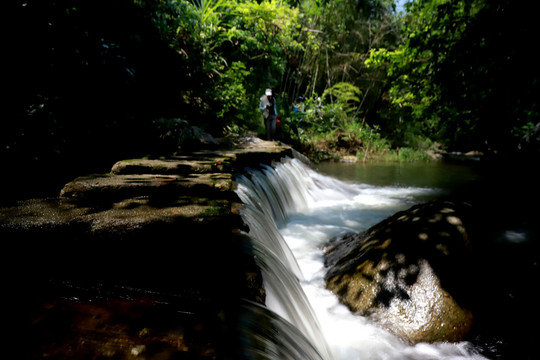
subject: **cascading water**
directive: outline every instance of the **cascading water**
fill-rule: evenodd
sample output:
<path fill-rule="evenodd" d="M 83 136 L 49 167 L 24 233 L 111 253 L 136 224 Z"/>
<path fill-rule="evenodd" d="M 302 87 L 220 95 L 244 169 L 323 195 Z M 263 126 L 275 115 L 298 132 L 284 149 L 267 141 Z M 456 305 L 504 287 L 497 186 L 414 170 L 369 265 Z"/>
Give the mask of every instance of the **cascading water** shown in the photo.
<path fill-rule="evenodd" d="M 258 360 L 288 359 L 293 360 L 299 359 L 324 360 L 311 342 L 296 328 L 292 324 L 275 313 L 260 305 L 246 301 L 241 306 L 242 314 L 239 325 L 241 342 L 241 353 L 238 357 L 243 359 Z"/>
<path fill-rule="evenodd" d="M 294 182 L 294 177 L 290 178 L 290 191 L 282 185 L 288 184 L 278 178 L 276 171 L 269 167 L 265 166 L 262 172 L 255 170 L 250 170 L 251 180 L 244 176 L 238 179 L 239 184 L 237 192 L 245 206 L 242 216 L 249 227 L 257 263 L 260 267 L 267 296 L 266 306 L 287 320 L 312 342 L 320 355 L 324 359 L 332 359 L 331 353 L 327 345 L 314 312 L 301 286 L 299 281 L 303 276 L 294 256 L 277 228 L 276 223 L 285 224 L 289 213 L 300 208 L 304 202 L 304 192 L 300 190 L 300 184 Z M 289 176 L 291 172 L 285 171 L 282 176 Z M 297 202 L 292 194 L 296 195 Z"/>
<path fill-rule="evenodd" d="M 249 227 L 257 262 L 261 270 L 267 297 L 266 306 L 298 329 L 317 351 L 317 355 L 302 355 L 302 359 L 398 359 L 484 359 L 466 342 L 454 344 L 449 343 L 408 345 L 393 335 L 361 316 L 352 314 L 347 308 L 339 303 L 337 297 L 325 288 L 324 275 L 323 247 L 334 237 L 364 230 L 383 219 L 414 204 L 418 196 L 435 196 L 435 190 L 419 188 L 379 187 L 356 184 L 348 184 L 320 174 L 295 159 L 286 159 L 272 167 L 263 166 L 261 170 L 248 170 L 249 175 L 238 178 L 237 193 L 245 206 L 242 216 Z M 295 358 L 281 355 L 265 359 Z M 290 340 L 289 330 L 283 330 Z"/>

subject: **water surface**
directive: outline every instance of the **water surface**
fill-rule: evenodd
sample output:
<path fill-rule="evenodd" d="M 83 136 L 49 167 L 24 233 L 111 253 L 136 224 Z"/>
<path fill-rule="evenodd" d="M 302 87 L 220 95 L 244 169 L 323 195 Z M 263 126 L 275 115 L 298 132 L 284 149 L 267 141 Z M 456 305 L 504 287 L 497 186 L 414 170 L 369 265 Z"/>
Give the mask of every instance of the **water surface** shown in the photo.
<path fill-rule="evenodd" d="M 540 183 L 535 164 L 518 162 L 482 163 L 456 163 L 436 162 L 343 164 L 327 162 L 317 166 L 319 172 L 352 184 L 363 184 L 382 189 L 388 188 L 405 189 L 425 189 L 424 193 L 413 193 L 404 197 L 412 196 L 410 202 L 421 202 L 441 197 L 472 202 L 475 211 L 476 225 L 473 244 L 476 258 L 476 274 L 470 274 L 478 279 L 478 294 L 470 294 L 476 297 L 477 326 L 470 340 L 485 356 L 495 359 L 535 359 L 537 354 L 535 337 L 528 329 L 530 323 L 538 324 L 540 317 L 534 294 L 536 287 L 530 285 L 540 283 L 540 273 L 538 265 L 540 258 L 540 213 L 539 209 L 540 193 L 538 189 Z"/>
<path fill-rule="evenodd" d="M 329 348 L 318 346 L 323 359 L 421 360 L 426 359 L 535 359 L 536 338 L 530 330 L 531 322 L 538 323 L 538 311 L 533 293 L 538 282 L 538 231 L 534 221 L 536 212 L 525 209 L 534 200 L 534 179 L 521 176 L 516 167 L 508 166 L 486 167 L 475 164 L 421 163 L 352 164 L 324 163 L 318 165 L 318 171 L 307 168 L 295 159 L 252 174 L 251 180 L 244 178 L 238 192 L 244 203 L 249 204 L 255 223 L 250 220 L 250 234 L 254 238 L 267 288 L 267 306 L 302 330 L 315 346 L 325 343 Z M 409 345 L 364 317 L 352 313 L 338 301 L 336 296 L 325 288 L 324 248 L 332 239 L 348 233 L 364 231 L 391 215 L 419 203 L 442 197 L 471 201 L 475 210 L 475 243 L 476 269 L 471 275 L 478 285 L 471 297 L 474 301 L 477 326 L 466 341 L 452 344 L 448 343 Z M 300 279 L 303 294 L 294 284 L 296 278 Z M 314 332 L 309 328 L 321 329 L 325 341 L 320 340 L 318 330 Z M 267 256 L 269 252 L 284 254 L 277 257 Z M 280 273 L 273 274 L 277 268 L 283 268 Z"/>
<path fill-rule="evenodd" d="M 472 164 L 437 162 L 396 162 L 374 163 L 348 163 L 324 162 L 317 165 L 317 170 L 321 173 L 351 183 L 362 183 L 377 186 L 396 186 L 405 187 L 409 186 L 440 189 L 446 192 L 457 192 L 472 187 L 486 179 L 479 166 Z"/>

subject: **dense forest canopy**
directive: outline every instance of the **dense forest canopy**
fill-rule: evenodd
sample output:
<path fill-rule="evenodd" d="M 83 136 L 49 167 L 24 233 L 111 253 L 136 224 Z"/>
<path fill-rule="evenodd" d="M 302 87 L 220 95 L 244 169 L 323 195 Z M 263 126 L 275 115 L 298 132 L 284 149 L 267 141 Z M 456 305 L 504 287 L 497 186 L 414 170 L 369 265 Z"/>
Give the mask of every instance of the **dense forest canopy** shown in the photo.
<path fill-rule="evenodd" d="M 406 5 L 407 13 L 403 18 L 403 42 L 394 52 L 383 48 L 372 52 L 370 64 L 385 67 L 389 86 L 387 93 L 395 110 L 397 104 L 401 110 L 393 116 L 388 112 L 386 125 L 393 123 L 397 129 L 410 128 L 442 143 L 450 148 L 465 149 L 473 147 L 485 151 L 503 151 L 514 147 L 518 139 L 539 121 L 538 97 L 539 93 L 539 71 L 528 45 L 538 34 L 534 21 L 532 5 L 508 0 L 425 1 L 417 0 Z M 407 123 L 403 128 L 401 121 Z"/>
<path fill-rule="evenodd" d="M 532 4 L 507 0 L 413 0 L 405 4 L 405 11 L 398 11 L 394 0 L 64 0 L 17 0 L 10 14 L 16 21 L 6 43 L 7 65 L 3 71 L 10 74 L 0 137 L 0 154 L 10 168 L 24 177 L 42 171 L 52 174 L 69 162 L 72 173 L 108 167 L 117 158 L 185 150 L 190 126 L 196 126 L 219 137 L 246 131 L 262 131 L 262 121 L 258 109 L 258 100 L 268 86 L 278 95 L 282 139 L 322 159 L 329 151 L 361 156 L 406 149 L 425 150 L 433 147 L 464 151 L 504 152 L 515 148 L 519 139 L 539 121 L 540 76 L 532 45 L 537 34 Z M 293 114 L 293 104 L 299 95 L 305 98 L 303 114 Z"/>

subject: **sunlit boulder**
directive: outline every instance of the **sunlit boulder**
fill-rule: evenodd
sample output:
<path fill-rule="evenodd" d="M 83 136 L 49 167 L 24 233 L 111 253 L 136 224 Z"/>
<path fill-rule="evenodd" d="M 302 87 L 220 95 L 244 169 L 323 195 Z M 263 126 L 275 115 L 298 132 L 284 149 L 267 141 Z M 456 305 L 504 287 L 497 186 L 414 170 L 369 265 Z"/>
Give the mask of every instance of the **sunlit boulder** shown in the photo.
<path fill-rule="evenodd" d="M 326 280 L 327 287 L 337 295 L 341 302 L 360 315 L 367 316 L 384 327 L 411 343 L 447 341 L 461 341 L 473 326 L 473 315 L 469 308 L 471 289 L 470 281 L 471 250 L 467 222 L 470 206 L 446 201 L 437 201 L 420 205 L 398 213 L 362 233 L 350 235 L 335 241 L 328 247 L 325 256 L 328 269 Z"/>

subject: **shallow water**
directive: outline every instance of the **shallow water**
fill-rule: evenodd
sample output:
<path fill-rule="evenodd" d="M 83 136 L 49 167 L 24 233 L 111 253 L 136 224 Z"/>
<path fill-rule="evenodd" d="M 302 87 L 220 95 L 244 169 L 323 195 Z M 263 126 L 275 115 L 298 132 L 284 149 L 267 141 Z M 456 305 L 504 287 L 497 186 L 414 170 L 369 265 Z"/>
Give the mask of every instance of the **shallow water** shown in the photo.
<path fill-rule="evenodd" d="M 469 164 L 438 162 L 399 162 L 377 163 L 348 163 L 324 162 L 317 165 L 317 171 L 324 174 L 346 182 L 361 184 L 367 184 L 375 186 L 385 186 L 433 188 L 438 189 L 447 193 L 465 191 L 486 180 L 486 175 L 479 164 L 473 163 Z"/>

